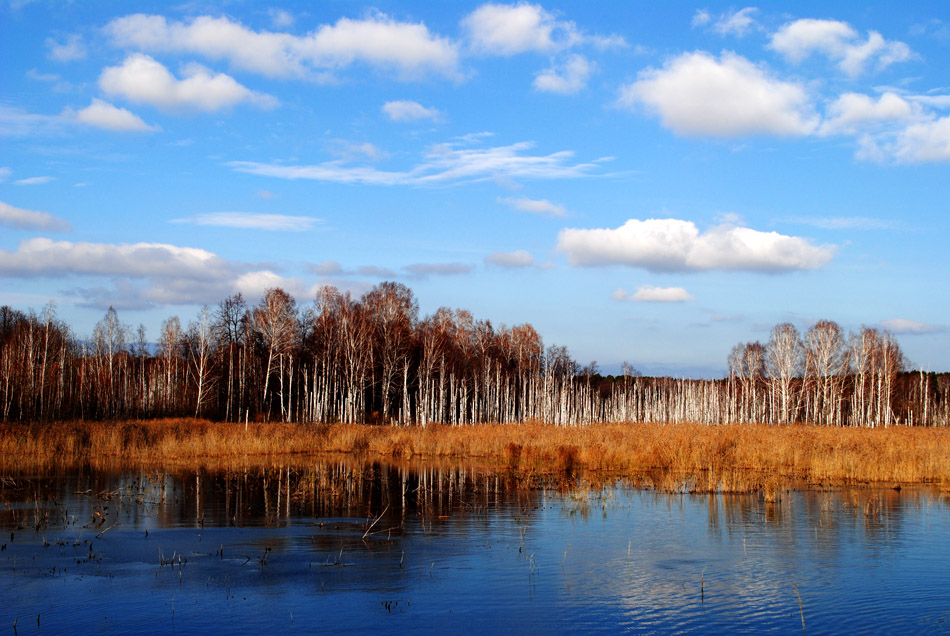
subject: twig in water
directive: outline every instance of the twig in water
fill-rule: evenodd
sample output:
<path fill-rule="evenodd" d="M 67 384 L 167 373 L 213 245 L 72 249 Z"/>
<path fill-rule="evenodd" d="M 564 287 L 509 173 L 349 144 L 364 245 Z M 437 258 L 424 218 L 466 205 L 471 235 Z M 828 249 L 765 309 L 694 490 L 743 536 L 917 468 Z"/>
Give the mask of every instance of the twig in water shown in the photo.
<path fill-rule="evenodd" d="M 800 612 L 802 625 L 803 635 L 805 632 L 805 622 L 803 610 L 803 604 L 798 588 L 797 583 L 794 583 L 793 585 L 797 595 Z"/>
<path fill-rule="evenodd" d="M 382 517 L 388 510 L 388 504 L 380 514 L 367 529 L 361 539 L 365 539 L 372 529 L 379 521 Z"/>

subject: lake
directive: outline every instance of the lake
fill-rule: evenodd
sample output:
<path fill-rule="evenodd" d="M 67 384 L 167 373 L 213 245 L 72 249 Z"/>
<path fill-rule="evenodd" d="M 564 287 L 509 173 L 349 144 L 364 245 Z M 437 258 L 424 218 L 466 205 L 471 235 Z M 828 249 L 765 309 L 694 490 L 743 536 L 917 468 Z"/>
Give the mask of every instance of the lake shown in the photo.
<path fill-rule="evenodd" d="M 950 498 L 932 488 L 779 491 L 776 502 L 760 494 L 696 494 L 664 492 L 620 480 L 591 484 L 582 476 L 556 481 L 459 465 L 365 463 L 315 460 L 295 464 L 167 471 L 91 468 L 43 474 L 7 474 L 0 477 L 0 628 L 5 634 L 284 632 L 313 633 L 593 633 L 950 633 Z"/>

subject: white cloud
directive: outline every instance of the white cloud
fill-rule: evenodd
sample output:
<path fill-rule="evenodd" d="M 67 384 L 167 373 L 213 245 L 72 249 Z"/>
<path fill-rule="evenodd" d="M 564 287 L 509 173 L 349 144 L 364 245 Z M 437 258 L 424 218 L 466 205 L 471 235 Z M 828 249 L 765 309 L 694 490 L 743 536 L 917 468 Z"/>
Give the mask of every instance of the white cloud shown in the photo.
<path fill-rule="evenodd" d="M 342 17 L 333 25 L 323 25 L 305 36 L 265 31 L 255 31 L 225 17 L 200 16 L 188 23 L 171 21 L 156 15 L 135 14 L 113 20 L 104 28 L 116 46 L 146 51 L 173 52 L 197 54 L 211 59 L 228 61 L 233 67 L 275 77 L 316 75 L 319 79 L 327 72 L 361 62 L 376 68 L 396 70 L 401 79 L 413 79 L 432 73 L 452 78 L 459 77 L 457 44 L 431 33 L 423 23 L 398 22 L 381 13 L 375 13 L 359 21 Z"/>
<path fill-rule="evenodd" d="M 603 36 L 583 34 L 573 22 L 561 20 L 538 5 L 522 2 L 516 5 L 509 5 L 490 3 L 484 4 L 463 19 L 461 24 L 472 49 L 482 54 L 508 56 L 528 52 L 550 53 L 588 43 L 600 49 L 626 46 L 624 39 L 616 35 Z"/>
<path fill-rule="evenodd" d="M 817 52 L 838 63 L 839 68 L 848 75 L 855 76 L 861 74 L 869 62 L 876 59 L 879 70 L 894 63 L 906 61 L 914 57 L 914 53 L 905 43 L 898 41 L 887 41 L 876 31 L 870 31 L 867 40 L 860 41 L 858 33 L 847 23 L 833 20 L 813 19 L 801 19 L 785 24 L 772 36 L 769 47 L 781 54 L 790 61 L 798 64 Z"/>
<path fill-rule="evenodd" d="M 387 102 L 383 105 L 382 110 L 392 121 L 398 121 L 402 122 L 426 119 L 437 121 L 441 119 L 441 113 L 437 110 L 433 108 L 426 108 L 417 102 L 408 100 L 397 100 Z"/>
<path fill-rule="evenodd" d="M 157 130 L 157 127 L 148 125 L 140 118 L 128 110 L 113 105 L 97 98 L 93 98 L 89 106 L 76 112 L 74 116 L 77 122 L 103 129 L 124 132 L 149 132 Z"/>
<path fill-rule="evenodd" d="M 259 298 L 265 295 L 267 289 L 280 288 L 296 298 L 303 298 L 311 295 L 304 282 L 297 278 L 283 276 L 268 270 L 261 270 L 248 272 L 239 276 L 233 283 L 233 291 L 238 291 L 248 298 Z"/>
<path fill-rule="evenodd" d="M 272 25 L 277 28 L 287 28 L 293 25 L 295 21 L 294 16 L 285 10 L 273 9 L 273 8 L 268 11 L 271 18 Z"/>
<path fill-rule="evenodd" d="M 19 186 L 40 185 L 48 183 L 55 180 L 55 177 L 46 175 L 40 176 L 26 178 L 14 181 L 13 184 Z"/>
<path fill-rule="evenodd" d="M 286 179 L 305 179 L 343 183 L 357 183 L 377 185 L 435 185 L 503 178 L 525 179 L 579 178 L 587 175 L 598 167 L 594 164 L 577 164 L 567 163 L 574 153 L 562 151 L 546 155 L 527 155 L 523 153 L 534 144 L 523 142 L 511 145 L 484 149 L 460 148 L 453 144 L 439 144 L 429 148 L 424 161 L 407 171 L 386 171 L 364 166 L 347 166 L 335 161 L 312 165 L 292 166 L 244 161 L 231 161 L 227 165 L 240 172 Z"/>
<path fill-rule="evenodd" d="M 760 134 L 787 136 L 810 134 L 817 126 L 819 120 L 813 115 L 807 92 L 802 85 L 778 80 L 744 58 L 733 53 L 724 52 L 719 60 L 705 52 L 684 53 L 668 61 L 662 69 L 648 69 L 641 72 L 637 81 L 622 88 L 619 104 L 632 108 L 640 104 L 660 117 L 662 125 L 680 135 L 726 137 Z"/>
<path fill-rule="evenodd" d="M 20 137 L 28 135 L 53 134 L 61 130 L 65 122 L 62 117 L 31 113 L 19 108 L 11 107 L 0 103 L 0 136 L 11 136 Z"/>
<path fill-rule="evenodd" d="M 264 214 L 237 212 L 202 213 L 189 218 L 171 220 L 175 223 L 185 223 L 204 226 L 226 227 L 240 229 L 253 229 L 269 231 L 287 231 L 298 232 L 311 230 L 316 225 L 323 221 L 315 217 L 283 215 L 279 214 Z"/>
<path fill-rule="evenodd" d="M 0 167 L 0 182 L 2 182 L 9 178 L 12 173 L 9 167 Z"/>
<path fill-rule="evenodd" d="M 911 124 L 899 133 L 894 144 L 886 148 L 898 162 L 908 163 L 950 161 L 950 115 L 941 118 L 921 123 Z"/>
<path fill-rule="evenodd" d="M 712 25 L 712 30 L 721 35 L 735 35 L 741 38 L 757 25 L 756 21 L 752 16 L 759 10 L 754 7 L 747 7 L 737 11 L 733 11 L 722 14 L 718 20 Z"/>
<path fill-rule="evenodd" d="M 365 265 L 350 269 L 343 268 L 339 262 L 332 260 L 326 260 L 318 264 L 309 266 L 309 272 L 322 276 L 351 277 L 360 277 L 378 279 L 390 279 L 407 278 L 417 280 L 423 280 L 431 276 L 451 276 L 471 273 L 474 269 L 473 265 L 458 262 L 442 263 L 416 263 L 403 266 L 398 270 L 372 265 Z"/>
<path fill-rule="evenodd" d="M 388 154 L 370 142 L 356 143 L 345 140 L 339 139 L 332 141 L 329 145 L 330 152 L 341 160 L 347 162 L 355 161 L 364 158 L 373 161 L 377 161 L 386 157 Z"/>
<path fill-rule="evenodd" d="M 87 53 L 85 46 L 80 35 L 75 34 L 69 36 L 65 43 L 59 43 L 51 38 L 47 38 L 46 45 L 49 50 L 49 58 L 55 61 L 64 62 L 77 60 L 85 58 Z"/>
<path fill-rule="evenodd" d="M 820 268 L 830 261 L 836 249 L 832 246 L 815 246 L 805 239 L 729 225 L 721 225 L 701 233 L 693 222 L 674 219 L 631 219 L 619 228 L 589 229 L 568 228 L 559 232 L 557 250 L 566 255 L 571 265 L 588 267 L 614 265 L 638 267 L 655 272 L 722 270 L 764 272 L 779 272 Z"/>
<path fill-rule="evenodd" d="M 10 227 L 21 230 L 38 230 L 58 232 L 67 232 L 73 229 L 69 222 L 46 212 L 28 210 L 14 207 L 0 200 L 0 226 Z"/>
<path fill-rule="evenodd" d="M 902 318 L 881 321 L 880 326 L 887 330 L 896 334 L 918 335 L 942 332 L 948 330 L 946 325 L 930 324 Z"/>
<path fill-rule="evenodd" d="M 816 218 L 796 217 L 787 219 L 788 222 L 812 226 L 827 230 L 850 229 L 872 230 L 891 229 L 898 227 L 896 223 L 885 220 L 866 217 L 852 216 L 854 217 L 820 217 Z"/>
<path fill-rule="evenodd" d="M 494 55 L 512 55 L 529 51 L 548 52 L 573 45 L 579 36 L 573 23 L 559 21 L 540 6 L 531 4 L 505 5 L 488 3 L 481 6 L 462 20 L 462 25 L 469 39 L 472 48 L 482 53 Z"/>
<path fill-rule="evenodd" d="M 699 9 L 695 12 L 690 24 L 694 27 L 705 26 L 711 22 L 712 17 L 709 11 L 704 9 Z"/>
<path fill-rule="evenodd" d="M 534 266 L 535 262 L 534 259 L 530 253 L 524 250 L 517 250 L 512 252 L 504 252 L 500 251 L 492 253 L 485 258 L 485 263 L 505 268 L 522 268 Z"/>
<path fill-rule="evenodd" d="M 545 199 L 538 200 L 523 197 L 519 198 L 499 198 L 498 201 L 509 205 L 517 210 L 545 216 L 558 217 L 563 217 L 567 215 L 567 210 L 562 206 L 551 202 Z"/>
<path fill-rule="evenodd" d="M 659 287 L 648 285 L 639 285 L 635 294 L 628 294 L 624 289 L 618 289 L 612 294 L 613 298 L 623 301 L 631 300 L 638 302 L 673 303 L 688 302 L 694 300 L 694 297 L 681 287 Z"/>
<path fill-rule="evenodd" d="M 885 92 L 876 100 L 869 96 L 856 93 L 844 93 L 826 109 L 826 118 L 819 131 L 822 134 L 857 134 L 861 129 L 882 123 L 908 121 L 923 116 L 920 107 L 891 92 Z"/>
<path fill-rule="evenodd" d="M 575 54 L 570 56 L 564 64 L 559 66 L 553 66 L 540 72 L 535 78 L 533 85 L 536 90 L 561 94 L 572 94 L 576 93 L 585 87 L 588 79 L 594 69 L 594 65 L 581 55 Z"/>
<path fill-rule="evenodd" d="M 187 65 L 184 70 L 184 79 L 178 80 L 160 63 L 145 54 L 132 54 L 126 58 L 122 65 L 104 69 L 99 79 L 99 86 L 106 93 L 120 96 L 137 103 L 145 103 L 165 110 L 182 109 L 194 109 L 211 112 L 230 107 L 243 102 L 248 102 L 262 108 L 271 108 L 277 105 L 277 100 L 272 96 L 249 90 L 229 76 L 221 73 L 214 74 L 206 68 L 196 64 Z"/>
<path fill-rule="evenodd" d="M 82 298 L 87 306 L 106 307 L 112 304 L 130 308 L 144 308 L 164 304 L 205 304 L 238 291 L 251 298 L 256 298 L 268 287 L 280 286 L 294 295 L 307 294 L 306 286 L 296 278 L 286 278 L 267 269 L 253 269 L 248 265 L 226 260 L 207 250 L 157 243 L 115 244 L 57 241 L 46 238 L 35 238 L 21 242 L 15 251 L 0 250 L 0 276 L 23 278 L 64 278 L 77 277 L 106 278 L 112 286 L 75 287 L 66 293 Z"/>
<path fill-rule="evenodd" d="M 56 241 L 46 238 L 36 238 L 23 241 L 15 252 L 0 250 L 0 274 L 27 277 L 46 275 L 82 274 L 97 275 L 114 275 L 134 277 L 167 276 L 206 279 L 217 275 L 230 268 L 223 259 L 206 250 L 155 243 L 123 244 L 119 245 L 79 242 Z"/>
<path fill-rule="evenodd" d="M 454 262 L 456 263 L 418 263 L 407 265 L 402 268 L 411 278 L 418 279 L 423 279 L 427 278 L 431 275 L 442 276 L 450 276 L 470 273 L 475 268 L 468 264 Z"/>
<path fill-rule="evenodd" d="M 314 274 L 330 276 L 335 276 L 344 275 L 345 273 L 340 263 L 336 261 L 327 259 L 318 264 L 310 266 L 309 270 Z"/>

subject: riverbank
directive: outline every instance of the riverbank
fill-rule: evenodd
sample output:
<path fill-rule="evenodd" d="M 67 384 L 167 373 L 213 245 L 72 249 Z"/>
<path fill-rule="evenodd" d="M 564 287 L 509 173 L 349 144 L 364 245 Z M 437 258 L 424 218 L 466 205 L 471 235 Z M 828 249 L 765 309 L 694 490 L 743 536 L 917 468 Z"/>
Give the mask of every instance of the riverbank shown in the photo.
<path fill-rule="evenodd" d="M 235 463 L 325 453 L 345 453 L 369 458 L 477 460 L 489 467 L 534 472 L 596 471 L 627 476 L 654 472 L 690 477 L 693 490 L 745 491 L 792 480 L 818 486 L 864 483 L 889 485 L 935 483 L 950 487 L 950 429 L 894 427 L 883 429 L 830 428 L 813 426 L 604 424 L 564 429 L 544 424 L 404 427 L 364 425 L 306 425 L 275 423 L 226 423 L 183 418 L 118 422 L 74 422 L 0 425 L 0 470 L 16 470 L 85 464 L 96 465 L 119 462 L 151 467 L 164 467 L 208 461 Z"/>

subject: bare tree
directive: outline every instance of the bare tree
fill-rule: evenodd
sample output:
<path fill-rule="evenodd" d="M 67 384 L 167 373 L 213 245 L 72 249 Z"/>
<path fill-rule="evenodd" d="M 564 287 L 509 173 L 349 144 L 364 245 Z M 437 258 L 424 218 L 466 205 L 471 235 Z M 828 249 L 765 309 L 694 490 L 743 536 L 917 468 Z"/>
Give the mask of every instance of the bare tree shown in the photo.
<path fill-rule="evenodd" d="M 199 417 L 202 406 L 207 399 L 214 380 L 212 373 L 213 360 L 212 333 L 212 319 L 210 309 L 206 304 L 201 310 L 196 321 L 189 324 L 187 339 L 187 349 L 189 354 L 190 364 L 189 369 L 195 385 L 196 394 L 195 403 L 195 418 Z"/>
<path fill-rule="evenodd" d="M 254 313 L 254 325 L 263 342 L 266 356 L 265 374 L 261 402 L 265 415 L 269 414 L 267 399 L 271 377 L 276 371 L 280 385 L 279 399 L 282 418 L 289 421 L 289 413 L 284 401 L 284 364 L 286 356 L 291 355 L 297 331 L 296 301 L 282 289 L 274 288 L 266 291 Z"/>
<path fill-rule="evenodd" d="M 791 323 L 783 323 L 773 328 L 766 350 L 766 365 L 769 375 L 778 385 L 777 389 L 780 408 L 778 415 L 778 422 L 787 423 L 793 421 L 796 409 L 795 398 L 793 394 L 793 380 L 802 375 L 804 364 L 804 348 L 797 330 Z"/>

